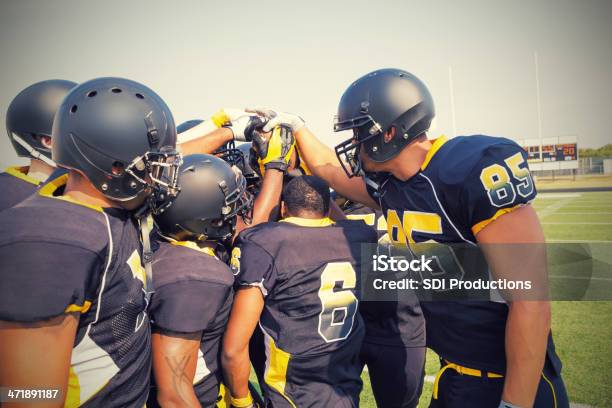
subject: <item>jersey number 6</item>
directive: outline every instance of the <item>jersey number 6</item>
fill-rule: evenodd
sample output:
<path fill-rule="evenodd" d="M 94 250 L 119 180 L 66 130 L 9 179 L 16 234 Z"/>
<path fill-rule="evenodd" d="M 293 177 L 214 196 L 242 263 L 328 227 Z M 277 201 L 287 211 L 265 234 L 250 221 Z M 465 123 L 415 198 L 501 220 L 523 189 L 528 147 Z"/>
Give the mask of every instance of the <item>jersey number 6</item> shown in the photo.
<path fill-rule="evenodd" d="M 335 262 L 326 265 L 321 275 L 321 284 L 318 293 L 322 305 L 322 309 L 319 315 L 318 330 L 321 337 L 328 343 L 346 339 L 351 332 L 358 304 L 358 300 L 351 289 L 355 289 L 356 285 L 356 274 L 354 269 L 349 262 Z M 341 283 L 339 290 L 335 290 L 337 281 Z"/>

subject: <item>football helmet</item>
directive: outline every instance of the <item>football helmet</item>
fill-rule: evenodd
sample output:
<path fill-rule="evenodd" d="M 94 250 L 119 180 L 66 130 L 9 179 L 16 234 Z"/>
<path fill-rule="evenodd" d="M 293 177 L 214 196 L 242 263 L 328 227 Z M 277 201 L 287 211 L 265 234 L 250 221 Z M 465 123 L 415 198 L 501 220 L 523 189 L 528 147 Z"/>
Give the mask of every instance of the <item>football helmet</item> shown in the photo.
<path fill-rule="evenodd" d="M 184 122 L 177 126 L 176 130 L 178 134 L 182 133 L 202 123 L 204 121 L 200 119 L 192 119 L 194 120 L 189 120 Z"/>
<path fill-rule="evenodd" d="M 214 155 L 194 154 L 185 157 L 179 171 L 179 183 L 181 187 L 181 193 L 163 213 L 154 216 L 154 220 L 162 235 L 179 241 L 190 240 L 194 241 L 217 240 L 223 241 L 232 237 L 235 230 L 237 215 L 250 222 L 250 215 L 253 203 L 252 195 L 247 191 L 246 180 L 242 174 L 233 170 L 230 165 Z"/>
<path fill-rule="evenodd" d="M 341 98 L 334 124 L 334 131 L 353 130 L 353 137 L 337 145 L 335 151 L 345 171 L 349 177 L 365 175 L 360 158 L 360 151 L 362 147 L 368 158 L 375 162 L 384 162 L 393 158 L 406 146 L 416 138 L 428 130 L 435 113 L 433 100 L 425 84 L 411 73 L 398 69 L 381 69 L 372 72 L 358 79 L 350 85 Z M 396 127 L 396 136 L 387 143 L 384 139 L 384 133 L 392 127 Z"/>
<path fill-rule="evenodd" d="M 51 158 L 60 166 L 78 171 L 88 178 L 93 185 L 109 199 L 119 202 L 123 207 L 131 209 L 138 206 L 148 197 L 149 208 L 155 212 L 162 211 L 179 192 L 177 180 L 181 157 L 176 150 L 176 129 L 171 111 L 156 93 L 142 84 L 127 79 L 110 77 L 90 80 L 77 86 L 67 95 L 55 116 L 52 135 L 54 140 Z"/>
<path fill-rule="evenodd" d="M 6 113 L 6 127 L 9 138 L 18 156 L 41 160 L 50 165 L 55 166 L 51 158 L 51 150 L 43 145 L 40 136 L 46 136 L 51 137 L 54 117 L 64 98 L 77 83 L 71 81 L 54 79 L 42 81 L 29 86 L 20 92 L 11 102 Z"/>

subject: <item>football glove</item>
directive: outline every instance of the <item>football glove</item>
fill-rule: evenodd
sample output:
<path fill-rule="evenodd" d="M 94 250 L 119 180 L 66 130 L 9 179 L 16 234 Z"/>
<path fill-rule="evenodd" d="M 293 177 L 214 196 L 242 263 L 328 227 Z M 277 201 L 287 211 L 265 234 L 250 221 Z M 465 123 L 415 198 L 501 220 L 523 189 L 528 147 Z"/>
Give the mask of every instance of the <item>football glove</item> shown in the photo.
<path fill-rule="evenodd" d="M 295 139 L 291 130 L 285 126 L 277 126 L 272 131 L 271 136 L 267 139 L 258 131 L 254 131 L 253 138 L 253 143 L 258 156 L 258 164 L 265 169 L 275 169 L 285 173 L 288 168 L 288 164 L 295 147 Z"/>
<path fill-rule="evenodd" d="M 266 120 L 259 116 L 253 115 L 244 115 L 232 121 L 230 125 L 226 126 L 232 130 L 235 141 L 246 142 L 251 142 L 253 138 L 253 132 L 258 129 L 260 129 L 266 124 Z"/>
<path fill-rule="evenodd" d="M 282 125 L 289 127 L 293 133 L 305 126 L 305 121 L 300 116 L 285 112 L 277 111 L 267 108 L 249 108 L 245 111 L 255 113 L 267 119 L 267 122 L 263 128 L 263 132 L 268 132 L 277 126 Z"/>

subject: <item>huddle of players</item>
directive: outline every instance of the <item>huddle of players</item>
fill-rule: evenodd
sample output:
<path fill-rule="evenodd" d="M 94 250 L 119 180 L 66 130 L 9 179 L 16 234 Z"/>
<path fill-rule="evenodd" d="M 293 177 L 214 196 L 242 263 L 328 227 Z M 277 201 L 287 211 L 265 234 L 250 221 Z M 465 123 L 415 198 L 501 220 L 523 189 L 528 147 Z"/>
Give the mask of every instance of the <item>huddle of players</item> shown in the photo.
<path fill-rule="evenodd" d="M 312 136 L 298 116 L 266 109 L 251 113 L 222 111 L 179 134 L 179 154 L 172 114 L 158 95 L 140 83 L 118 78 L 99 78 L 79 85 L 66 83 L 59 97 L 45 129 L 26 128 L 35 114 L 20 128 L 10 123 L 11 104 L 6 126 L 19 154 L 33 157 L 31 169 L 12 169 L 4 174 L 3 189 L 13 200 L 0 211 L 0 269 L 3 273 L 0 294 L 0 383 L 17 388 L 51 386 L 64 390 L 65 406 L 225 406 L 246 407 L 256 405 L 248 383 L 251 359 L 259 378 L 267 406 L 358 406 L 363 365 L 367 363 L 377 404 L 383 407 L 415 407 L 422 387 L 425 338 L 419 303 L 360 302 L 361 245 L 381 239 L 367 224 L 387 227 L 389 241 L 400 246 L 424 241 L 481 243 L 481 232 L 525 211 L 536 193 L 520 148 L 506 139 L 478 136 L 428 141 L 424 136 L 433 117 L 433 103 L 425 86 L 414 76 L 402 70 L 378 70 L 359 79 L 344 93 L 335 130 L 352 130 L 355 136 L 332 151 Z M 514 307 L 532 317 L 528 304 L 484 302 L 426 302 L 421 305 L 427 320 L 427 344 L 441 356 L 441 370 L 436 379 L 431 407 L 568 406 L 548 323 L 528 328 L 544 337 L 530 350 L 537 376 L 519 369 L 530 364 L 516 348 L 508 348 L 509 337 L 526 338 L 508 323 Z M 382 211 L 376 221 L 367 209 L 364 223 L 344 218 L 330 200 L 328 184 L 348 199 Z M 43 177 L 33 178 L 39 161 L 46 162 L 49 179 L 36 189 Z M 248 153 L 243 145 L 216 150 L 231 141 L 253 141 Z M 51 176 L 50 147 L 53 161 L 67 172 Z M 146 214 L 152 213 L 156 228 L 149 235 Z M 151 362 L 155 386 L 147 403 Z M 38 97 L 51 113 L 52 98 Z M 53 89 L 50 81 L 35 86 Z M 318 177 L 298 175 L 310 171 Z"/>

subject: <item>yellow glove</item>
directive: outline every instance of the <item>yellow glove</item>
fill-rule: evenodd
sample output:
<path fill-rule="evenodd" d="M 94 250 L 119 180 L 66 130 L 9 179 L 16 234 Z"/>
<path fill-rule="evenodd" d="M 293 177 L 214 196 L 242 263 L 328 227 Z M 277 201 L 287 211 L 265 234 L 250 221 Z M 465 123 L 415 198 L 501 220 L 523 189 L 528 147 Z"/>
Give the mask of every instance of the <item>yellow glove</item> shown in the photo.
<path fill-rule="evenodd" d="M 273 168 L 285 172 L 287 171 L 289 161 L 293 153 L 296 146 L 295 139 L 292 132 L 288 127 L 282 125 L 274 128 L 269 139 L 264 139 L 259 132 L 254 132 L 253 139 L 253 143 L 257 152 L 259 165 L 263 175 L 265 169 Z"/>

